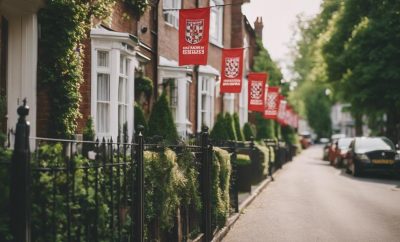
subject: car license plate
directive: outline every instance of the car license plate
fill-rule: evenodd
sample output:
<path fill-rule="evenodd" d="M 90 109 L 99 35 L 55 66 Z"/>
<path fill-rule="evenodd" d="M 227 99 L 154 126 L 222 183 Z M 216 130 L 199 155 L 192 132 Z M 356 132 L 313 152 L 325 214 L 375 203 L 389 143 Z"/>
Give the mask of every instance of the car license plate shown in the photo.
<path fill-rule="evenodd" d="M 371 161 L 375 164 L 393 164 L 394 162 L 394 160 L 382 159 L 376 159 Z"/>

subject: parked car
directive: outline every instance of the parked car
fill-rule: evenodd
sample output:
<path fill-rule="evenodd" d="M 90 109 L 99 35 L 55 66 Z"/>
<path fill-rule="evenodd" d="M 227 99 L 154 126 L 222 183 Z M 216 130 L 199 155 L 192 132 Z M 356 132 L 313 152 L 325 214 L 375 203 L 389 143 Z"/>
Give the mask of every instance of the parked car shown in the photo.
<path fill-rule="evenodd" d="M 309 147 L 312 143 L 312 138 L 310 133 L 308 132 L 304 132 L 300 134 L 301 138 L 300 136 L 300 142 L 303 149 L 305 149 Z"/>
<path fill-rule="evenodd" d="M 349 149 L 349 146 L 353 138 L 349 137 L 345 138 L 339 138 L 335 143 L 335 147 L 333 152 L 333 156 L 330 164 L 336 167 L 342 167 L 344 164 L 345 162 L 347 165 L 346 156 Z"/>
<path fill-rule="evenodd" d="M 346 137 L 344 134 L 335 134 L 331 136 L 331 141 L 328 146 L 327 149 L 328 157 L 327 161 L 328 161 L 332 164 L 335 157 L 336 143 L 338 139 Z"/>
<path fill-rule="evenodd" d="M 348 153 L 347 154 L 347 165 L 346 170 L 351 173 L 355 176 L 361 176 L 367 171 L 381 171 L 400 172 L 400 156 L 397 152 L 395 146 L 388 138 L 384 137 L 358 137 L 353 140 L 350 144 Z"/>

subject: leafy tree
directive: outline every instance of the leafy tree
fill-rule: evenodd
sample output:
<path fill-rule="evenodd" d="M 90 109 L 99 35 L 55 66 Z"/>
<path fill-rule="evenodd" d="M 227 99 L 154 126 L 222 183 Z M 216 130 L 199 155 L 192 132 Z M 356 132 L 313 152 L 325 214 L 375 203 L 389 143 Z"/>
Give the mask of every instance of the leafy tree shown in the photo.
<path fill-rule="evenodd" d="M 333 84 L 337 91 L 345 101 L 351 103 L 352 111 L 356 118 L 356 123 L 361 124 L 362 113 L 373 119 L 378 114 L 386 114 L 387 118 L 386 125 L 386 135 L 396 142 L 400 139 L 400 97 L 400 85 L 398 85 L 400 78 L 400 71 L 398 67 L 400 63 L 400 38 L 398 34 L 400 30 L 400 21 L 399 14 L 400 2 L 393 0 L 378 0 L 374 1 L 349 0 L 342 2 L 341 7 L 337 13 L 336 18 L 332 19 L 330 31 L 326 33 L 327 41 L 322 47 L 324 57 L 326 62 L 328 81 Z"/>
<path fill-rule="evenodd" d="M 163 93 L 155 103 L 151 112 L 148 124 L 149 130 L 148 128 L 148 133 L 150 136 L 159 135 L 165 138 L 169 142 L 175 142 L 178 138 L 177 130 L 172 115 L 171 111 L 169 107 L 168 101 L 165 93 Z"/>

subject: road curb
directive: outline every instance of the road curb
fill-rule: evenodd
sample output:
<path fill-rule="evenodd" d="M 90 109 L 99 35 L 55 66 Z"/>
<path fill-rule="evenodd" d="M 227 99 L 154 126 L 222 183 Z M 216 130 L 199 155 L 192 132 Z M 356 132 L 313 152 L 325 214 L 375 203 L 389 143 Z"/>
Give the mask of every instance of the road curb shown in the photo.
<path fill-rule="evenodd" d="M 255 190 L 251 192 L 251 195 L 242 202 L 239 206 L 239 212 L 234 214 L 228 218 L 226 225 L 215 234 L 213 238 L 212 242 L 220 242 L 227 234 L 233 226 L 243 213 L 244 209 L 246 209 L 261 192 L 267 187 L 270 182 L 271 184 L 271 177 L 269 177 L 263 181 Z M 283 166 L 281 169 L 277 170 L 274 174 L 274 181 L 276 176 L 280 173 L 283 168 Z"/>

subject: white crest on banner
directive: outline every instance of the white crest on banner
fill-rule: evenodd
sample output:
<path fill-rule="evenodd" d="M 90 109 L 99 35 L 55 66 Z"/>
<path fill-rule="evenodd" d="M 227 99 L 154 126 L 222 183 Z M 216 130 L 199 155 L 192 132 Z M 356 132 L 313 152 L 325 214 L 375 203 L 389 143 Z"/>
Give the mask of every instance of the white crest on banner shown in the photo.
<path fill-rule="evenodd" d="M 225 76 L 228 78 L 235 78 L 238 76 L 239 72 L 239 65 L 240 57 L 226 57 L 225 60 Z"/>
<path fill-rule="evenodd" d="M 197 44 L 201 41 L 203 37 L 204 27 L 204 20 L 202 19 L 187 19 L 186 22 L 186 32 L 185 37 L 186 41 L 190 44 Z"/>
<path fill-rule="evenodd" d="M 255 81 L 257 82 L 253 82 L 251 86 L 250 95 L 251 99 L 261 99 L 262 93 L 263 87 L 264 89 L 263 82 L 259 81 Z"/>
<path fill-rule="evenodd" d="M 272 93 L 268 93 L 267 98 L 267 105 L 268 109 L 277 109 L 276 99 L 278 98 L 278 93 L 274 92 L 270 92 Z"/>

